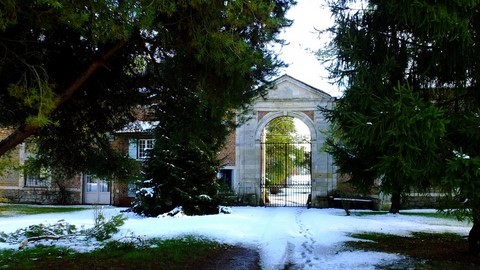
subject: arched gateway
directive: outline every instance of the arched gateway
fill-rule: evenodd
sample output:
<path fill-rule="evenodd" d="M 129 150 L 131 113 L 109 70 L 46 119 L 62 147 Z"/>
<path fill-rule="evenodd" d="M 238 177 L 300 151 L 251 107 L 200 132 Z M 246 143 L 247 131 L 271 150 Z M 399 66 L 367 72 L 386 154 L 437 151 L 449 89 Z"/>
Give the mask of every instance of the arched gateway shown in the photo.
<path fill-rule="evenodd" d="M 332 97 L 328 94 L 287 75 L 283 75 L 274 81 L 274 85 L 265 97 L 258 98 L 253 104 L 251 110 L 244 116 L 248 120 L 241 126 L 237 128 L 235 136 L 235 162 L 229 166 L 232 174 L 231 184 L 237 194 L 241 196 L 250 198 L 250 203 L 263 204 L 265 197 L 262 193 L 262 159 L 262 133 L 267 124 L 275 118 L 283 116 L 290 116 L 300 120 L 310 129 L 311 145 L 311 201 L 313 207 L 327 207 L 327 192 L 336 188 L 336 179 L 331 157 L 321 149 L 325 140 L 325 135 L 322 131 L 327 130 L 328 124 L 317 107 L 332 107 Z"/>

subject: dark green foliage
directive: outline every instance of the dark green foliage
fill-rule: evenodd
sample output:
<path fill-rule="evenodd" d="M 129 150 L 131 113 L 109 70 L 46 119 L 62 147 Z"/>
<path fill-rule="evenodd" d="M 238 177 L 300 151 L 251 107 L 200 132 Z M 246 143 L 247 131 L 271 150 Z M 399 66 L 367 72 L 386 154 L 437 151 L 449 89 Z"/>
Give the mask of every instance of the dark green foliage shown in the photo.
<path fill-rule="evenodd" d="M 144 5 L 141 1 L 123 1 L 121 6 L 108 2 L 74 1 L 25 1 L 5 1 L 0 4 L 0 52 L 3 56 L 0 62 L 0 127 L 12 128 L 21 133 L 26 128 L 36 129 L 34 142 L 38 144 L 37 157 L 43 165 L 57 171 L 67 178 L 78 171 L 88 171 L 103 176 L 117 176 L 123 179 L 133 177 L 136 169 L 132 162 L 110 148 L 110 143 L 106 133 L 117 130 L 133 118 L 129 109 L 143 100 L 135 78 L 138 74 L 132 67 L 138 47 L 134 41 L 140 28 L 151 24 L 152 16 L 144 16 L 157 7 Z M 7 139 L 0 141 L 1 153 L 7 144 Z M 94 70 L 91 74 L 84 73 L 90 69 Z M 106 58 L 105 52 L 113 53 Z M 22 143 L 21 138 L 14 143 Z M 98 62 L 102 54 L 104 59 Z M 72 93 L 67 90 L 76 89 Z M 131 41 L 128 45 L 125 40 Z"/>
<path fill-rule="evenodd" d="M 356 89 L 352 89 L 329 115 L 337 127 L 341 127 L 336 133 L 327 140 L 327 150 L 332 154 L 341 173 L 350 175 L 350 182 L 362 192 L 367 192 L 374 184 L 375 179 L 381 179 L 380 187 L 382 191 L 391 194 L 402 194 L 413 189 L 421 191 L 433 184 L 428 180 L 441 170 L 442 159 L 438 153 L 440 149 L 440 141 L 445 133 L 445 121 L 443 117 L 443 111 L 424 101 L 408 87 L 398 86 L 392 89 L 388 96 L 382 98 L 373 98 L 371 105 L 367 110 L 352 108 L 351 104 L 356 104 L 361 100 L 351 101 L 351 97 L 355 95 Z"/>
<path fill-rule="evenodd" d="M 103 214 L 99 209 L 96 213 L 94 227 L 86 231 L 86 235 L 94 238 L 99 241 L 103 241 L 111 238 L 113 234 L 115 234 L 119 231 L 119 227 L 121 227 L 125 222 L 126 218 L 122 214 L 116 215 L 107 220 Z"/>
<path fill-rule="evenodd" d="M 444 206 L 445 209 L 451 209 L 455 208 L 455 214 L 460 218 L 467 218 L 471 220 L 480 219 L 480 195 L 478 191 L 480 187 L 479 175 L 480 161 L 480 131 L 479 127 L 480 119 L 480 115 L 477 108 L 477 110 L 469 113 L 463 112 L 452 115 L 452 120 L 449 126 L 450 133 L 448 134 L 449 140 L 456 146 L 447 158 L 447 168 L 445 176 L 442 179 L 442 186 L 447 196 L 446 204 Z"/>
<path fill-rule="evenodd" d="M 217 155 L 225 142 L 227 136 L 236 125 L 235 111 L 244 109 L 252 99 L 262 94 L 267 86 L 266 79 L 275 73 L 276 68 L 281 65 L 266 46 L 267 42 L 274 41 L 278 31 L 289 23 L 283 16 L 293 1 L 261 1 L 251 2 L 239 1 L 213 2 L 204 1 L 185 5 L 173 5 L 169 12 L 156 14 L 166 22 L 162 31 L 177 34 L 166 40 L 164 33 L 147 33 L 145 37 L 149 42 L 148 54 L 157 57 L 160 61 L 147 65 L 146 72 L 145 90 L 154 104 L 155 116 L 161 124 L 155 129 L 155 147 L 145 165 L 145 181 L 141 184 L 134 208 L 135 213 L 152 216 L 167 212 L 179 206 L 188 214 L 209 214 L 218 213 L 216 197 L 217 192 L 216 175 L 220 164 Z"/>
<path fill-rule="evenodd" d="M 446 191 L 450 191 L 446 193 L 448 201 L 445 207 L 448 212 L 453 212 L 459 219 L 472 218 L 480 218 L 478 211 L 480 208 L 480 195 L 478 192 L 480 184 L 477 180 L 480 176 L 480 158 L 465 158 L 466 156 L 461 153 L 457 153 L 458 155 L 451 158 L 448 162 L 447 174 L 442 180 L 442 184 Z"/>
<path fill-rule="evenodd" d="M 12 136 L 0 141 L 0 155 L 34 134 L 38 162 L 62 179 L 81 171 L 104 178 L 129 181 L 138 175 L 139 166 L 110 147 L 111 135 L 133 119 L 132 108 L 154 104 L 155 115 L 162 124 L 155 132 L 158 146 L 146 173 L 159 186 L 163 180 L 170 183 L 187 179 L 188 184 L 181 184 L 175 195 L 202 204 L 204 199 L 197 201 L 200 195 L 215 196 L 214 172 L 219 162 L 214 158 L 235 122 L 235 110 L 245 109 L 249 101 L 264 91 L 270 78 L 281 64 L 266 44 L 276 42 L 279 31 L 290 23 L 284 16 L 294 0 L 230 1 L 152 1 L 148 0 L 106 1 L 69 1 L 65 0 L 13 1 L 0 2 L 0 127 L 13 128 Z M 162 170 L 166 163 L 178 166 L 176 171 Z M 162 156 L 161 151 L 171 150 L 176 156 Z M 173 140 L 162 142 L 162 135 Z M 191 194 L 185 191 L 186 187 L 195 191 Z M 192 212 L 204 212 L 193 207 Z M 158 199 L 167 200 L 162 194 Z M 158 207 L 154 205 L 144 209 Z"/>
<path fill-rule="evenodd" d="M 479 17 L 477 1 L 459 1 L 368 1 L 359 9 L 350 7 L 351 1 L 331 1 L 332 10 L 335 14 L 336 24 L 331 30 L 334 34 L 330 55 L 336 56 L 330 67 L 332 77 L 346 84 L 346 91 L 334 110 L 325 112 L 334 125 L 333 136 L 328 140 L 329 151 L 334 155 L 342 173 L 351 174 L 352 182 L 368 189 L 376 179 L 382 180 L 380 187 L 384 192 L 392 194 L 392 212 L 398 211 L 401 193 L 442 185 L 441 179 L 446 176 L 448 182 L 463 182 L 451 173 L 454 163 L 447 161 L 452 159 L 454 151 L 465 153 L 473 157 L 478 155 L 478 110 L 480 102 L 478 87 L 478 64 L 480 60 L 477 50 Z M 450 192 L 455 185 L 447 185 Z"/>
<path fill-rule="evenodd" d="M 155 216 L 167 212 L 181 205 L 185 213 L 192 215 L 214 214 L 218 212 L 217 203 L 214 199 L 216 194 L 217 188 L 215 181 L 216 172 L 218 167 L 213 165 L 218 164 L 216 156 L 205 156 L 205 152 L 194 145 L 186 143 L 182 144 L 173 143 L 169 140 L 164 138 L 163 140 L 157 140 L 155 147 L 158 151 L 159 155 L 153 154 L 146 166 L 147 176 L 152 176 L 151 180 L 144 181 L 143 185 L 138 194 L 136 203 L 133 208 L 135 212 L 149 216 Z"/>

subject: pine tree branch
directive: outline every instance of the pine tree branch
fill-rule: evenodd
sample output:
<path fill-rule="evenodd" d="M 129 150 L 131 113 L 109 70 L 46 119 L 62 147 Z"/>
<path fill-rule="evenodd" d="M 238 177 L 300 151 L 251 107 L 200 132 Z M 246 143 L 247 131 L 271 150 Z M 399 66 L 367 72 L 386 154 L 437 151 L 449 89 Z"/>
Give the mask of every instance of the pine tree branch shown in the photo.
<path fill-rule="evenodd" d="M 58 109 L 59 106 L 71 99 L 74 93 L 79 90 L 82 85 L 100 68 L 102 67 L 109 58 L 120 50 L 128 42 L 125 40 L 118 40 L 115 44 L 90 63 L 81 74 L 79 74 L 73 82 L 60 93 L 54 104 L 54 108 Z M 38 130 L 38 126 L 32 124 L 22 123 L 8 136 L 0 141 L 0 156 L 24 141 L 24 140 L 32 135 Z"/>

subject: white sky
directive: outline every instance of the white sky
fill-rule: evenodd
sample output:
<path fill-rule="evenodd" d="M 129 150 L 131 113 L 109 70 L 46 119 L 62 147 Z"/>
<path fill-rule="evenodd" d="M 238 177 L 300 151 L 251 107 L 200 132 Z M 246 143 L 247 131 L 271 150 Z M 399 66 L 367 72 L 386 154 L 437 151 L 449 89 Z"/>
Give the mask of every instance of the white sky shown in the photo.
<path fill-rule="evenodd" d="M 301 120 L 297 118 L 294 118 L 294 123 L 296 131 L 296 133 L 303 136 L 307 136 L 310 139 L 311 136 L 310 131 L 307 125 Z"/>
<path fill-rule="evenodd" d="M 330 12 L 324 0 L 297 0 L 297 5 L 293 6 L 287 13 L 287 18 L 294 20 L 293 24 L 282 33 L 280 37 L 286 40 L 288 44 L 276 50 L 279 54 L 281 59 L 290 66 L 281 70 L 281 74 L 285 73 L 312 86 L 324 91 L 338 98 L 341 94 L 336 85 L 332 85 L 327 78 L 328 73 L 313 53 L 323 47 L 329 40 L 328 35 L 319 36 L 319 33 L 314 29 L 323 30 L 333 24 L 333 20 Z"/>

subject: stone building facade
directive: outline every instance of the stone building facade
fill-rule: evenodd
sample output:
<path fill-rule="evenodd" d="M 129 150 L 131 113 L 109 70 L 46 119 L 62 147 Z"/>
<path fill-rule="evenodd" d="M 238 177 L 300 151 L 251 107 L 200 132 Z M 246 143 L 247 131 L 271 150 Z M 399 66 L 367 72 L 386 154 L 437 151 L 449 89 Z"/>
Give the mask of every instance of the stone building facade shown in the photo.
<path fill-rule="evenodd" d="M 82 201 L 82 186 L 81 175 L 78 175 L 71 179 L 54 179 L 39 172 L 38 174 L 27 173 L 23 166 L 27 161 L 29 153 L 27 149 L 27 143 L 23 143 L 10 151 L 0 158 L 0 202 L 26 203 L 43 204 L 80 204 Z M 0 129 L 0 139 L 4 138 L 10 134 L 11 130 L 7 129 Z"/>
<path fill-rule="evenodd" d="M 0 158 L 0 202 L 42 204 L 96 204 L 126 206 L 130 206 L 135 196 L 133 185 L 117 179 L 101 179 L 85 172 L 79 173 L 70 179 L 56 179 L 47 172 L 35 174 L 27 173 L 25 165 L 30 154 L 28 150 L 28 141 L 14 148 L 6 155 Z M 145 158 L 146 149 L 153 146 L 151 128 L 156 122 L 146 118 L 140 109 L 137 115 L 139 120 L 127 126 L 112 136 L 112 146 L 122 152 L 128 153 L 130 157 L 140 162 Z M 0 129 L 0 139 L 5 138 L 12 131 L 7 129 Z"/>
<path fill-rule="evenodd" d="M 333 103 L 332 97 L 324 92 L 287 75 L 283 75 L 273 82 L 273 86 L 264 97 L 260 97 L 252 104 L 251 109 L 247 114 L 240 117 L 248 119 L 230 135 L 223 151 L 219 153 L 223 166 L 218 175 L 223 185 L 231 189 L 240 197 L 247 196 L 254 199 L 249 204 L 261 205 L 261 187 L 263 179 L 261 165 L 261 153 L 262 133 L 268 123 L 277 117 L 290 116 L 302 121 L 309 128 L 312 148 L 311 187 L 312 207 L 325 207 L 327 194 L 331 190 L 336 188 L 337 182 L 331 157 L 321 149 L 326 135 L 322 132 L 328 129 L 328 123 L 318 109 L 320 107 L 331 107 Z M 22 171 L 16 170 L 4 171 L 0 177 L 0 198 L 6 198 L 12 202 L 52 204 L 58 203 L 79 204 L 108 204 L 128 206 L 132 202 L 135 192 L 132 185 L 119 181 L 99 179 L 84 173 L 78 174 L 75 178 L 62 181 L 63 187 L 56 185 L 53 178 L 43 182 L 27 180 L 27 175 Z M 139 120 L 114 135 L 113 143 L 115 147 L 141 162 L 147 149 L 151 148 L 154 142 L 150 130 L 155 124 L 146 110 L 139 110 Z M 24 163 L 28 154 L 23 143 L 14 150 L 10 158 L 20 165 Z M 8 130 L 0 130 L 0 139 L 8 134 Z"/>

